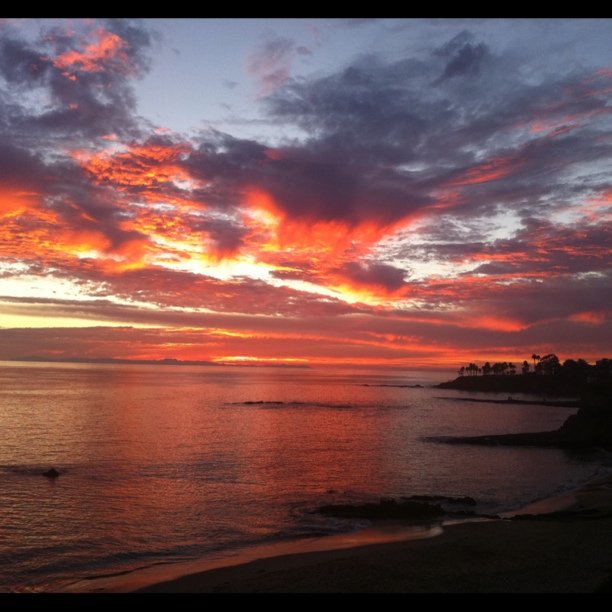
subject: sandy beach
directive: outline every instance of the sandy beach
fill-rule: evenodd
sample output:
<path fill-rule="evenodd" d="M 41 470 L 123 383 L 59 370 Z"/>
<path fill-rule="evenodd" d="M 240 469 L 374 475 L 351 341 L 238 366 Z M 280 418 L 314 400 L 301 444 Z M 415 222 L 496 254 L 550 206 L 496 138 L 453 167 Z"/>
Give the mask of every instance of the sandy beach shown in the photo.
<path fill-rule="evenodd" d="M 561 499 L 552 500 L 554 512 L 530 515 L 544 509 L 545 504 L 519 519 L 505 519 L 447 525 L 441 535 L 424 539 L 376 544 L 316 552 L 276 556 L 192 574 L 146 587 L 141 592 L 208 593 L 273 592 L 377 592 L 535 592 L 552 593 L 593 592 L 606 582 L 612 573 L 612 478 L 594 481 Z"/>

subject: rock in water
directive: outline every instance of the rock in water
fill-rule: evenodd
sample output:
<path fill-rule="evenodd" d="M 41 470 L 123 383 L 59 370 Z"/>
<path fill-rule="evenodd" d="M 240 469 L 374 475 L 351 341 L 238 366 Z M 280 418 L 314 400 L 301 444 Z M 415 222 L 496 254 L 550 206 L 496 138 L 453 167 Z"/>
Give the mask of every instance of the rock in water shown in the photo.
<path fill-rule="evenodd" d="M 393 499 L 387 499 L 383 498 L 377 503 L 368 503 L 352 505 L 348 504 L 337 504 L 321 506 L 317 511 L 321 514 L 344 518 L 387 519 L 412 519 L 416 520 L 427 519 L 444 515 L 445 511 L 439 504 L 411 501 L 404 501 L 398 502 Z"/>
<path fill-rule="evenodd" d="M 52 468 L 47 471 L 42 473 L 42 475 L 48 478 L 54 479 L 60 476 L 59 472 L 54 468 Z"/>

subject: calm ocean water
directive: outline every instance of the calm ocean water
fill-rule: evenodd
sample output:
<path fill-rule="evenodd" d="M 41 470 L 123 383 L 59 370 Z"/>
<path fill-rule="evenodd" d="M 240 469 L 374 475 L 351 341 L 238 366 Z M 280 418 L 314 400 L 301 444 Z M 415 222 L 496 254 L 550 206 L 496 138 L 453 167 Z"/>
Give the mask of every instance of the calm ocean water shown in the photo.
<path fill-rule="evenodd" d="M 0 591 L 55 590 L 79 579 L 104 576 L 157 564 L 196 559 L 216 551 L 291 538 L 356 529 L 360 524 L 320 517 L 309 511 L 324 503 L 418 494 L 470 495 L 478 500 L 480 511 L 499 512 L 559 492 L 598 473 L 598 457 L 551 449 L 454 446 L 424 441 L 423 437 L 546 430 L 559 426 L 574 409 L 447 401 L 439 398 L 462 395 L 457 392 L 429 388 L 403 388 L 391 385 L 430 384 L 453 377 L 453 373 L 328 369 L 0 363 Z M 39 474 L 54 465 L 62 476 L 52 482 Z"/>

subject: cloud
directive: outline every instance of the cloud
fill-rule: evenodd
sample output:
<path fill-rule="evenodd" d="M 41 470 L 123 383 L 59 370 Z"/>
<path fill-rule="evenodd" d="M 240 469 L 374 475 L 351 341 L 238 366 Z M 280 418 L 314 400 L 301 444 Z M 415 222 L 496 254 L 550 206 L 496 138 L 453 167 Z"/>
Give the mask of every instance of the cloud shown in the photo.
<path fill-rule="evenodd" d="M 284 37 L 269 33 L 267 39 L 247 58 L 246 67 L 248 73 L 257 79 L 260 95 L 267 96 L 283 84 L 290 76 L 292 62 L 295 54 L 306 55 L 310 53 L 308 49 L 302 46 L 297 47 L 294 41 Z"/>
<path fill-rule="evenodd" d="M 106 70 L 110 67 L 124 69 L 128 61 L 125 51 L 126 44 L 122 38 L 117 35 L 98 27 L 93 33 L 94 42 L 85 44 L 81 50 L 71 49 L 56 56 L 52 61 L 53 65 L 58 68 L 66 71 L 69 78 L 76 72 L 101 72 Z"/>
<path fill-rule="evenodd" d="M 376 263 L 364 264 L 357 262 L 347 262 L 341 271 L 347 279 L 358 285 L 364 286 L 375 287 L 385 290 L 391 293 L 406 286 L 405 283 L 406 271 L 387 264 Z"/>
<path fill-rule="evenodd" d="M 13 185 L 22 186 L 29 185 L 34 189 L 39 189 L 43 187 L 45 183 L 44 179 L 45 167 L 41 160 L 35 155 L 27 150 L 16 146 L 10 141 L 0 141 L 0 183 L 2 186 Z"/>
<path fill-rule="evenodd" d="M 36 41 L 21 40 L 9 29 L 0 36 L 0 75 L 11 87 L 14 94 L 11 110 L 13 129 L 17 128 L 21 135 L 42 130 L 56 138 L 60 134 L 74 138 L 78 135 L 93 137 L 108 133 L 136 135 L 139 131 L 134 116 L 135 100 L 129 79 L 143 75 L 147 69 L 146 50 L 151 46 L 153 37 L 145 28 L 128 20 L 115 20 L 98 26 L 82 23 L 79 35 L 60 27 L 47 28 Z M 36 109 L 23 103 L 23 93 L 36 96 L 43 103 Z"/>
<path fill-rule="evenodd" d="M 337 358 L 405 360 L 494 349 L 499 355 L 575 346 L 592 356 L 610 337 L 610 231 L 612 187 L 607 169 L 612 159 L 609 67 L 588 65 L 534 69 L 530 52 L 446 23 L 430 41 L 405 53 L 360 55 L 337 70 L 291 79 L 292 62 L 310 52 L 290 39 L 270 34 L 246 62 L 264 97 L 258 101 L 266 122 L 290 128 L 292 138 L 251 138 L 210 130 L 187 136 L 156 128 L 138 116 L 133 83 L 148 71 L 157 37 L 143 23 L 121 20 L 76 24 L 74 32 L 58 25 L 26 40 L 17 29 L 4 29 L 0 40 L 0 277 L 19 284 L 36 277 L 69 284 L 82 299 L 56 301 L 3 300 L 0 310 L 14 316 L 84 317 L 92 322 L 163 326 L 187 355 L 214 358 L 235 354 L 271 356 L 284 345 L 294 358 Z M 53 354 L 73 337 L 85 354 L 111 350 L 101 331 L 56 334 L 47 342 L 40 333 L 21 332 L 36 346 Z M 119 356 L 153 355 L 163 332 L 133 329 L 113 332 Z M 199 354 L 196 332 L 172 330 L 175 325 L 207 330 Z M 18 333 L 3 332 L 11 346 L 4 354 L 16 356 Z"/>
<path fill-rule="evenodd" d="M 475 43 L 473 34 L 464 30 L 434 52 L 446 60 L 444 71 L 437 82 L 457 76 L 471 76 L 479 74 L 480 70 L 480 66 L 489 51 L 487 47 L 483 42 Z"/>

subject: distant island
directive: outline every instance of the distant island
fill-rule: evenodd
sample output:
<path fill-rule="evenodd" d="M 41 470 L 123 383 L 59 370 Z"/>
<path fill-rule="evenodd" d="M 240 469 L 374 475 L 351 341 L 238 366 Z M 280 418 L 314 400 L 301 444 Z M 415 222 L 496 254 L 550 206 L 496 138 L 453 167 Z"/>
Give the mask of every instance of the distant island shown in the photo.
<path fill-rule="evenodd" d="M 568 418 L 558 430 L 546 432 L 439 438 L 435 441 L 497 446 L 502 445 L 525 446 L 550 446 L 566 448 L 587 447 L 598 447 L 612 450 L 612 359 L 599 359 L 593 366 L 583 359 L 568 359 L 561 364 L 556 355 L 550 354 L 543 357 L 533 354 L 533 368 L 526 359 L 523 363 L 520 375 L 516 374 L 516 367 L 510 363 L 485 363 L 481 368 L 473 363 L 459 369 L 459 377 L 451 381 L 437 385 L 438 388 L 466 391 L 522 393 L 577 397 L 578 412 Z"/>
<path fill-rule="evenodd" d="M 97 358 L 89 357 L 59 357 L 39 356 L 35 355 L 33 356 L 23 356 L 13 359 L 6 360 L 8 361 L 31 362 L 54 363 L 80 363 L 103 364 L 150 365 L 184 365 L 209 366 L 224 365 L 211 361 L 187 360 L 181 360 L 170 358 L 156 360 L 150 359 L 129 359 L 106 357 Z"/>
<path fill-rule="evenodd" d="M 231 361 L 182 360 L 171 358 L 166 358 L 157 360 L 149 359 L 130 359 L 106 357 L 99 358 L 87 357 L 59 357 L 37 356 L 24 356 L 11 359 L 5 361 L 27 362 L 56 363 L 110 364 L 137 365 L 192 366 L 221 366 L 244 367 L 269 367 L 292 368 L 310 368 L 308 364 L 298 364 L 278 362 Z"/>

